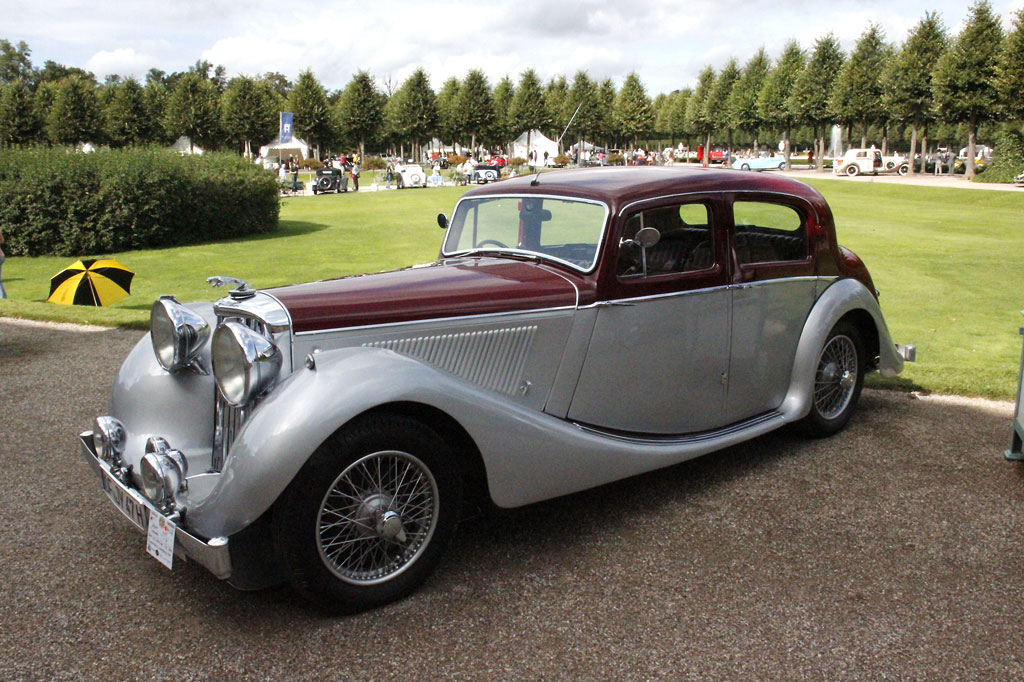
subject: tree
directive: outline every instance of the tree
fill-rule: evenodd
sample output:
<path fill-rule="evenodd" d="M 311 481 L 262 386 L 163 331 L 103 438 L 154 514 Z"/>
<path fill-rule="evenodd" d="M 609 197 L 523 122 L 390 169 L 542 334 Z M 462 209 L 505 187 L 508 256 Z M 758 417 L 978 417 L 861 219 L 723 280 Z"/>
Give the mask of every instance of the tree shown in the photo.
<path fill-rule="evenodd" d="M 315 148 L 317 157 L 320 155 L 320 147 L 329 143 L 335 138 L 336 128 L 325 90 L 309 68 L 299 74 L 300 75 L 289 95 L 287 105 L 289 110 L 293 115 L 293 128 L 296 135 Z"/>
<path fill-rule="evenodd" d="M 1010 119 L 1020 121 L 1024 118 L 1024 9 L 1020 9 L 1014 14 L 1012 27 L 1004 42 L 1000 55 L 997 74 L 998 78 L 997 85 L 1004 110 Z"/>
<path fill-rule="evenodd" d="M 77 77 L 85 81 L 89 81 L 95 86 L 97 82 L 94 74 L 78 67 L 69 67 L 55 62 L 51 60 L 46 60 L 43 67 L 38 73 L 37 82 L 59 82 L 72 76 Z"/>
<path fill-rule="evenodd" d="M 815 47 L 807 66 L 799 75 L 789 101 L 789 107 L 795 114 L 796 120 L 812 128 L 817 170 L 825 172 L 824 158 L 828 125 L 832 122 L 829 109 L 829 99 L 844 61 L 844 55 L 837 39 L 830 33 L 816 42 Z"/>
<path fill-rule="evenodd" d="M 409 141 L 415 148 L 415 153 L 419 158 L 419 146 L 437 132 L 438 119 L 437 98 L 429 83 L 429 77 L 421 67 L 407 78 L 389 101 L 387 110 L 390 128 L 403 140 Z"/>
<path fill-rule="evenodd" d="M 291 82 L 282 74 L 278 72 L 266 72 L 259 79 L 267 83 L 282 100 L 286 100 L 293 86 Z"/>
<path fill-rule="evenodd" d="M 916 152 L 919 129 L 934 120 L 932 85 L 932 75 L 939 58 L 946 49 L 947 39 L 944 27 L 936 14 L 929 11 L 911 31 L 906 40 L 891 62 L 886 92 L 885 105 L 894 119 L 911 125 L 911 144 L 910 157 L 913 161 Z M 921 170 L 923 173 L 927 149 L 927 134 L 921 144 Z M 911 162 L 910 174 L 916 172 L 916 163 Z"/>
<path fill-rule="evenodd" d="M 101 130 L 101 119 L 95 84 L 89 80 L 75 75 L 66 78 L 57 85 L 47 117 L 48 134 L 53 143 L 75 145 L 82 143 L 98 141 Z"/>
<path fill-rule="evenodd" d="M 638 144 L 639 137 L 647 133 L 653 129 L 654 119 L 651 101 L 639 77 L 635 72 L 631 72 L 625 79 L 617 97 L 615 109 L 615 116 L 621 132 L 626 137 L 632 137 L 634 146 Z"/>
<path fill-rule="evenodd" d="M 728 101 L 740 77 L 740 70 L 735 58 L 729 60 L 716 77 L 706 99 L 703 104 L 705 110 L 704 117 L 708 124 L 708 136 L 705 148 L 710 149 L 712 131 L 725 129 L 727 136 L 727 147 L 731 153 L 733 128 L 728 113 Z"/>
<path fill-rule="evenodd" d="M 686 139 L 689 134 L 689 130 L 687 122 L 687 110 L 689 101 L 693 94 L 693 90 L 689 88 L 684 88 L 674 93 L 671 97 L 669 119 L 670 133 L 674 138 L 678 136 L 681 139 Z M 688 155 L 686 161 L 689 162 Z"/>
<path fill-rule="evenodd" d="M 21 78 L 17 78 L 5 84 L 0 84 L 0 144 L 21 144 L 37 140 L 41 136 L 40 123 L 35 111 L 33 94 L 26 83 Z"/>
<path fill-rule="evenodd" d="M 999 106 L 998 73 L 999 53 L 1003 37 L 1002 29 L 987 0 L 980 0 L 971 7 L 968 21 L 949 49 L 937 61 L 933 78 L 933 87 L 936 107 L 948 122 L 967 123 L 969 134 L 966 176 L 969 181 L 976 175 L 974 160 L 977 143 L 977 131 L 979 123 L 997 117 Z"/>
<path fill-rule="evenodd" d="M 726 104 L 731 127 L 749 133 L 753 138 L 753 149 L 758 149 L 758 135 L 763 122 L 758 105 L 758 98 L 771 67 L 770 62 L 763 46 L 744 66 L 739 78 Z"/>
<path fill-rule="evenodd" d="M 130 78 L 113 86 L 104 114 L 104 122 L 107 139 L 114 146 L 139 145 L 151 139 L 154 125 L 146 106 L 144 89 L 135 78 Z"/>
<path fill-rule="evenodd" d="M 248 76 L 238 76 L 230 81 L 221 99 L 221 121 L 223 130 L 228 140 L 241 147 L 246 158 L 253 156 L 252 149 L 273 141 L 279 129 L 279 113 L 281 109 L 282 100 L 269 83 L 263 80 L 258 81 Z"/>
<path fill-rule="evenodd" d="M 170 136 L 177 138 L 183 135 L 189 139 L 191 149 L 197 144 L 202 147 L 215 147 L 219 141 L 220 131 L 220 119 L 219 94 L 214 84 L 192 71 L 179 77 L 167 101 L 164 117 L 164 126 Z"/>
<path fill-rule="evenodd" d="M 599 113 L 601 108 L 598 87 L 589 77 L 585 71 L 579 70 L 575 75 L 566 101 L 567 105 L 565 109 L 567 116 L 562 127 L 565 131 L 568 124 L 567 134 L 572 136 L 568 139 L 576 139 L 578 155 L 583 151 L 583 144 L 588 136 L 592 138 L 599 126 Z M 560 129 L 555 136 L 563 134 Z M 573 123 L 568 126 L 571 117 Z M 572 117 L 575 112 L 575 118 Z"/>
<path fill-rule="evenodd" d="M 460 122 L 458 114 L 458 95 L 461 85 L 457 77 L 453 76 L 446 80 L 437 96 L 438 123 L 437 128 L 438 136 L 442 143 L 447 142 L 455 143 L 461 141 L 461 135 Z"/>
<path fill-rule="evenodd" d="M 790 106 L 790 95 L 805 64 L 804 54 L 796 41 L 790 41 L 785 47 L 783 52 L 775 66 L 766 76 L 764 85 L 758 97 L 758 105 L 761 116 L 766 125 L 770 126 L 781 132 L 786 171 L 791 169 L 790 131 L 796 122 L 796 117 Z"/>
<path fill-rule="evenodd" d="M 515 130 L 527 132 L 527 152 L 529 158 L 532 131 L 546 127 L 549 121 L 549 115 L 545 108 L 544 98 L 539 78 L 533 69 L 528 69 L 521 74 L 512 103 L 512 119 Z M 527 158 L 532 168 L 534 159 Z"/>
<path fill-rule="evenodd" d="M 885 110 L 883 106 L 883 97 L 884 93 L 882 75 L 892 52 L 890 47 L 884 42 L 884 34 L 878 24 L 871 24 L 858 41 L 849 59 L 843 66 L 838 77 L 832 99 L 833 112 L 841 119 L 853 123 L 860 123 L 862 127 L 861 147 L 867 147 L 868 127 L 873 123 L 882 122 L 885 118 Z"/>
<path fill-rule="evenodd" d="M 358 143 L 360 156 L 365 156 L 365 142 L 375 140 L 381 133 L 383 126 L 383 101 L 371 75 L 365 71 L 358 71 L 342 93 L 336 106 L 336 119 L 343 134 L 348 138 Z"/>
<path fill-rule="evenodd" d="M 557 139 L 567 125 L 576 105 L 569 106 L 569 86 L 566 77 L 561 75 L 550 80 L 545 87 L 543 98 L 547 119 L 545 126 L 540 130 L 552 139 Z"/>
<path fill-rule="evenodd" d="M 493 104 L 495 112 L 495 119 L 488 139 L 504 148 L 508 147 L 515 135 L 511 121 L 512 102 L 514 98 L 515 88 L 513 81 L 508 76 L 504 76 L 495 87 L 493 95 Z"/>
<path fill-rule="evenodd" d="M 146 114 L 150 122 L 150 136 L 146 141 L 161 144 L 170 144 L 175 140 L 162 123 L 165 119 L 167 104 L 170 98 L 170 92 L 161 79 L 148 80 L 143 89 L 143 100 Z"/>
<path fill-rule="evenodd" d="M 0 83 L 10 83 L 19 80 L 31 88 L 36 81 L 36 72 L 30 60 L 31 51 L 25 41 L 19 41 L 15 46 L 5 39 L 0 39 Z"/>
<path fill-rule="evenodd" d="M 710 65 L 705 67 L 699 75 L 697 86 L 692 95 L 687 101 L 686 120 L 686 127 L 695 134 L 698 135 L 699 143 L 704 144 L 702 137 L 710 135 L 713 123 L 707 120 L 705 103 L 709 97 L 715 81 L 715 73 Z M 706 147 L 699 161 L 702 165 L 707 166 L 707 151 Z"/>
<path fill-rule="evenodd" d="M 598 87 L 598 109 L 596 119 L 595 137 L 603 141 L 605 147 L 612 147 L 610 143 L 616 135 L 616 128 L 614 114 L 614 107 L 617 96 L 617 91 L 613 82 L 610 78 L 605 78 Z"/>
<path fill-rule="evenodd" d="M 482 71 L 478 69 L 473 69 L 467 74 L 460 87 L 457 98 L 457 119 L 460 123 L 460 127 L 463 133 L 470 136 L 470 146 L 475 155 L 477 151 L 477 139 L 485 136 L 495 120 L 490 84 Z"/>

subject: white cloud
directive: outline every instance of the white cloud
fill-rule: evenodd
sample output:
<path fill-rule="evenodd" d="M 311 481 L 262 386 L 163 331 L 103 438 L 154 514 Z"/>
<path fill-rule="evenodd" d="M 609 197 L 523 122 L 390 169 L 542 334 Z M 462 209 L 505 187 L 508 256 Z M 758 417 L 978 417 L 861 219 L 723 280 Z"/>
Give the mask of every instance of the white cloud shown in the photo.
<path fill-rule="evenodd" d="M 158 60 L 152 56 L 138 53 L 133 48 L 121 48 L 110 51 L 104 50 L 93 55 L 86 64 L 85 68 L 93 73 L 101 80 L 108 74 L 118 74 L 124 76 L 134 76 L 141 80 L 149 69 L 158 66 Z"/>

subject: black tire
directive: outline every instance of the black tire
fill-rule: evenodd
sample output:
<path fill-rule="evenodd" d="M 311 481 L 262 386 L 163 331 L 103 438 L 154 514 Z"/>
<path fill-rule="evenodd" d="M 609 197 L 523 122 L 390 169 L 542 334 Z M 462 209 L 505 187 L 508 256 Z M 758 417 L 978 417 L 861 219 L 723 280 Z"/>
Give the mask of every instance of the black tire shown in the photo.
<path fill-rule="evenodd" d="M 856 163 L 852 163 L 846 168 L 845 172 L 848 176 L 853 177 L 857 176 L 860 171 L 859 167 Z"/>
<path fill-rule="evenodd" d="M 778 169 L 780 170 L 784 170 L 785 168 L 785 162 L 783 162 L 779 164 Z"/>
<path fill-rule="evenodd" d="M 748 171 L 750 170 L 750 168 L 749 164 L 745 163 L 741 165 L 741 170 Z"/>
<path fill-rule="evenodd" d="M 462 481 L 452 450 L 436 432 L 413 418 L 396 415 L 376 415 L 357 420 L 330 437 L 315 452 L 275 504 L 273 521 L 275 547 L 292 587 L 318 607 L 334 613 L 351 613 L 379 606 L 410 594 L 431 574 L 452 536 L 461 511 Z"/>
<path fill-rule="evenodd" d="M 903 164 L 899 166 L 897 173 L 901 176 L 906 176 L 909 172 L 909 164 Z"/>
<path fill-rule="evenodd" d="M 858 329 L 848 322 L 840 321 L 830 332 L 820 351 L 816 365 L 811 398 L 811 411 L 801 423 L 806 434 L 812 437 L 823 437 L 832 435 L 844 428 L 854 412 L 862 389 L 866 364 L 864 344 Z"/>
<path fill-rule="evenodd" d="M 328 177 L 320 177 L 317 181 L 317 188 L 322 191 L 326 190 L 331 189 L 332 185 L 332 180 Z"/>

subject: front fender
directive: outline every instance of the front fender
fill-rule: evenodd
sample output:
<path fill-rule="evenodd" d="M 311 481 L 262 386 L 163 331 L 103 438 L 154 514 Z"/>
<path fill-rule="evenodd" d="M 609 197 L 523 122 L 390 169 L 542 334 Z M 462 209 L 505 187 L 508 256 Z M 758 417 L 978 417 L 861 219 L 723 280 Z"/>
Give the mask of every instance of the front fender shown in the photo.
<path fill-rule="evenodd" d="M 228 454 L 219 482 L 207 498 L 187 512 L 190 525 L 206 537 L 229 536 L 251 524 L 272 505 L 319 445 L 351 419 L 377 406 L 400 401 L 412 401 L 438 406 L 451 401 L 453 394 L 473 392 L 474 388 L 421 361 L 388 350 L 358 347 L 333 350 L 316 354 L 316 369 L 301 368 L 284 380 L 257 408 L 240 431 Z"/>
<path fill-rule="evenodd" d="M 816 368 L 819 354 L 831 330 L 840 319 L 849 313 L 860 310 L 867 312 L 874 322 L 878 334 L 879 368 L 883 376 L 889 377 L 898 375 L 903 370 L 903 361 L 897 352 L 877 301 L 864 284 L 854 278 L 844 278 L 835 282 L 824 291 L 815 304 L 806 321 L 797 347 L 790 386 L 780 410 L 788 421 L 798 421 L 810 412 Z"/>

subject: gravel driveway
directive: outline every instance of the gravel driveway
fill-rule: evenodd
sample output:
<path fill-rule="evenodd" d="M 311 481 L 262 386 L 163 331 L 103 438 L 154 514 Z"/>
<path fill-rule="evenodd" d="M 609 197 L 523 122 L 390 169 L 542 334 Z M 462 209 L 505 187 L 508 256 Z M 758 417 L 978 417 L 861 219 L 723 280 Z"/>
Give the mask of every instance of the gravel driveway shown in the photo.
<path fill-rule="evenodd" d="M 114 330 L 90 331 L 0 320 L 0 670 L 0 680 L 425 680 L 624 679 L 709 680 L 1019 680 L 1024 678 L 1024 543 L 1024 466 L 1004 461 L 1012 404 L 867 391 L 851 426 L 836 438 L 811 442 L 784 431 L 680 466 L 573 496 L 466 522 L 435 576 L 411 598 L 367 614 L 329 619 L 306 607 L 286 589 L 239 593 L 192 564 L 168 572 L 145 553 L 143 537 L 108 503 L 77 448 L 76 435 L 104 411 L 113 373 L 140 333 Z"/>

